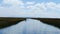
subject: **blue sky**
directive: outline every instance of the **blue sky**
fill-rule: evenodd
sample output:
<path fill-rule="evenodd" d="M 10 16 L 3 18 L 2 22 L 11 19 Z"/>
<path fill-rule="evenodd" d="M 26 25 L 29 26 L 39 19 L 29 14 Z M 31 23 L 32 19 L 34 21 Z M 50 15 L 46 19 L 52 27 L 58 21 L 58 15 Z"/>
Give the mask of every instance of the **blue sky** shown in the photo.
<path fill-rule="evenodd" d="M 43 18 L 41 17 L 48 18 L 60 18 L 60 0 L 0 0 L 0 17 L 38 17 Z M 36 33 L 43 34 L 41 33 L 46 34 L 44 33 L 49 34 L 47 33 L 53 34 L 57 34 L 55 33 L 60 34 L 60 30 L 58 28 L 45 24 L 43 24 L 43 23 L 36 20 L 31 19 L 27 19 L 27 20 L 20 23 L 16 25 L 12 26 L 11 27 L 0 30 L 0 34 L 2 33 L 3 34 L 25 34 L 23 33 L 29 34 L 27 33 L 33 34 L 31 33 L 36 34 L 38 34 Z"/>
<path fill-rule="evenodd" d="M 33 1 L 38 3 L 39 2 L 51 2 L 60 3 L 59 1 L 60 1 L 60 0 L 22 0 L 24 2 L 29 2 L 27 1 L 32 2 Z M 1 2 L 5 0 L 0 0 L 0 2 Z"/>
<path fill-rule="evenodd" d="M 53 2 L 60 3 L 59 1 L 60 1 L 60 0 L 27 0 L 23 0 L 24 2 L 29 1 L 41 2 Z"/>

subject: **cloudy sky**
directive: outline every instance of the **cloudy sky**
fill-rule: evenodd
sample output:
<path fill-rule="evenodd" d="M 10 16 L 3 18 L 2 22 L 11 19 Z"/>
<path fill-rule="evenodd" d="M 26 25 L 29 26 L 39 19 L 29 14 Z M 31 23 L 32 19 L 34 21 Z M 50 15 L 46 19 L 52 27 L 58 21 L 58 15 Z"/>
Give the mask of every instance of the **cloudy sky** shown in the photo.
<path fill-rule="evenodd" d="M 38 17 L 43 18 L 41 17 L 48 18 L 60 18 L 60 14 L 59 16 L 60 12 L 60 0 L 0 0 L 0 17 Z M 1 30 L 0 28 L 0 34 L 60 34 L 60 30 L 59 29 L 49 25 L 43 24 L 42 22 L 35 20 L 31 19 L 27 19 L 27 21 L 24 21 L 18 24 L 5 29 L 3 29 Z"/>
<path fill-rule="evenodd" d="M 53 18 L 60 18 L 60 14 L 59 16 L 60 12 L 60 5 L 59 0 L 0 0 L 0 16 L 3 17 L 46 17 L 50 18 L 48 17 Z"/>

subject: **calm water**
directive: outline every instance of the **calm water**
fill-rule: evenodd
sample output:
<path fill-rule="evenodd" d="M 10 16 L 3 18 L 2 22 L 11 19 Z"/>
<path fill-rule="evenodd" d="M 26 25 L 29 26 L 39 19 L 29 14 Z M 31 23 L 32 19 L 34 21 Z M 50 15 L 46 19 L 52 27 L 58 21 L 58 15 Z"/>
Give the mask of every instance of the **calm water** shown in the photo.
<path fill-rule="evenodd" d="M 49 25 L 45 24 L 42 23 L 42 22 L 35 20 L 31 19 L 27 19 L 27 21 L 23 21 L 17 24 L 7 28 L 0 30 L 0 34 L 60 34 L 60 30 L 59 29 Z"/>

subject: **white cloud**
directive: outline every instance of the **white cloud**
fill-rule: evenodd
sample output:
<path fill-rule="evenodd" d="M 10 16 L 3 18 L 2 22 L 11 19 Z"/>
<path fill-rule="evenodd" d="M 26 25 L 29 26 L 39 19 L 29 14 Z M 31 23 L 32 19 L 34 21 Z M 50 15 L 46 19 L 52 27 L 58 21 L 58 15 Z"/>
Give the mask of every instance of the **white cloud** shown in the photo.
<path fill-rule="evenodd" d="M 20 7 L 24 5 L 24 3 L 20 0 L 3 0 L 3 1 L 0 6 L 2 7 L 6 6 L 5 7 L 9 6 L 10 7 Z"/>
<path fill-rule="evenodd" d="M 32 6 L 29 6 L 30 11 L 32 12 L 35 17 L 37 17 L 36 15 L 38 15 L 38 17 L 48 17 L 55 18 L 60 18 L 59 14 L 60 14 L 59 12 L 60 10 L 59 11 L 60 8 L 56 7 L 60 5 L 53 2 L 46 3 L 42 2 L 43 3 L 38 3 Z M 31 14 L 31 16 L 32 16 L 32 15 Z"/>
<path fill-rule="evenodd" d="M 6 4 L 10 4 L 14 5 L 15 4 L 16 5 L 23 4 L 23 2 L 19 0 L 4 0 L 3 3 Z"/>
<path fill-rule="evenodd" d="M 34 2 L 26 2 L 26 4 L 30 4 L 31 5 L 36 3 Z"/>
<path fill-rule="evenodd" d="M 60 18 L 59 13 L 60 15 L 59 10 L 60 12 L 60 3 L 49 2 L 47 3 L 42 2 L 42 3 L 31 2 L 27 2 L 25 3 L 21 0 L 4 0 L 3 3 L 0 4 L 0 14 L 2 18 L 2 16 L 15 17 L 49 17 L 56 18 Z M 7 8 L 7 6 L 8 6 L 8 7 Z"/>

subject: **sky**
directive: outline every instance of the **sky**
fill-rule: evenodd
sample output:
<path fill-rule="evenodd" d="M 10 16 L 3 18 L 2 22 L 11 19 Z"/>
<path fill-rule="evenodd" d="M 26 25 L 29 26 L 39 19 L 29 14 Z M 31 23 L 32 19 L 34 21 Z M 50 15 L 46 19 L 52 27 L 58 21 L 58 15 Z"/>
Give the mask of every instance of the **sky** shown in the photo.
<path fill-rule="evenodd" d="M 60 14 L 59 16 L 60 12 L 60 0 L 0 0 L 0 17 L 36 17 L 39 18 L 37 17 L 42 18 L 44 17 L 45 18 L 60 18 Z M 54 27 L 50 25 L 44 24 L 42 22 L 35 20 L 31 19 L 27 19 L 26 21 L 21 22 L 18 24 L 12 26 L 8 28 L 3 29 L 1 30 L 0 28 L 0 34 L 60 34 L 60 30 L 59 29 Z"/>
<path fill-rule="evenodd" d="M 39 17 L 43 18 L 41 17 L 48 18 L 60 18 L 60 14 L 59 16 L 60 12 L 60 4 L 59 0 L 0 0 L 0 17 Z M 38 14 L 37 15 L 37 13 L 38 13 Z"/>

